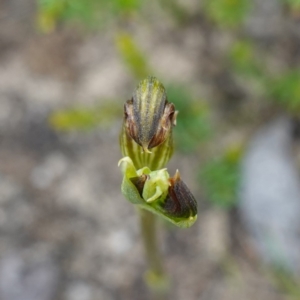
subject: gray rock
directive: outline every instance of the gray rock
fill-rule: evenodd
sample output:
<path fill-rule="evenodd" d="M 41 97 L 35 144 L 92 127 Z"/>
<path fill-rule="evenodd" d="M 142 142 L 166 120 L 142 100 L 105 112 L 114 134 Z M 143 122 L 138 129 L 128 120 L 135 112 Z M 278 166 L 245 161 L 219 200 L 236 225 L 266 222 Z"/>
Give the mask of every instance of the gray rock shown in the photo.
<path fill-rule="evenodd" d="M 22 186 L 12 179 L 0 173 L 0 225 L 2 233 L 8 234 L 12 236 L 18 232 L 22 231 L 31 224 L 36 217 L 36 208 L 30 204 L 27 200 L 27 196 Z"/>
<path fill-rule="evenodd" d="M 66 300 L 91 300 L 92 298 L 92 287 L 87 284 L 83 282 L 73 282 L 75 283 L 68 285 L 70 286 L 66 289 L 65 296 Z"/>
<path fill-rule="evenodd" d="M 63 297 L 64 300 L 96 300 L 100 299 L 111 300 L 113 299 L 111 295 L 107 293 L 104 289 L 91 283 L 85 281 L 75 280 L 77 281 L 70 282 L 65 291 Z"/>
<path fill-rule="evenodd" d="M 14 252 L 3 257 L 0 263 L 0 299 L 5 300 L 53 300 L 57 291 L 58 279 L 58 268 L 50 258 L 46 257 L 41 257 L 38 255 L 26 260 L 20 253 Z"/>
<path fill-rule="evenodd" d="M 66 171 L 68 163 L 66 157 L 62 154 L 58 152 L 55 152 L 48 155 L 43 162 L 33 169 L 30 178 L 33 186 L 39 189 L 45 189 L 51 186 L 55 180 L 61 177 Z"/>
<path fill-rule="evenodd" d="M 300 177 L 291 153 L 291 122 L 286 118 L 278 118 L 259 131 L 250 143 L 248 151 L 243 161 L 241 173 L 241 184 L 239 208 L 247 229 L 252 237 L 255 246 L 264 261 L 275 266 L 283 268 L 294 273 L 300 274 Z"/>
<path fill-rule="evenodd" d="M 20 198 L 22 191 L 21 187 L 14 181 L 0 173 L 0 206 L 4 205 L 12 201 L 17 198 Z"/>
<path fill-rule="evenodd" d="M 279 35 L 284 32 L 284 28 L 283 23 L 284 19 L 283 14 L 282 5 L 281 1 L 277 0 L 252 0 L 251 3 L 252 8 L 246 21 L 246 30 L 249 34 L 255 38 L 259 38 L 266 39 L 275 37 Z"/>

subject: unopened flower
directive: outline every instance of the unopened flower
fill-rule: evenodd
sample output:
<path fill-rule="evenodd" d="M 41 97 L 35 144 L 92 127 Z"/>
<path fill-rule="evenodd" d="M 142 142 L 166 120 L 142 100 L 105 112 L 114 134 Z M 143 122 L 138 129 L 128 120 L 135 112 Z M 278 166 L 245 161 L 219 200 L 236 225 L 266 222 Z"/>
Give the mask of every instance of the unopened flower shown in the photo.
<path fill-rule="evenodd" d="M 167 101 L 166 93 L 162 84 L 154 77 L 150 77 L 140 82 L 131 99 L 126 102 L 124 106 L 124 121 L 120 139 L 121 148 L 123 156 L 129 156 L 134 162 L 136 167 L 149 166 L 153 169 L 161 168 L 166 165 L 173 153 L 173 145 L 172 128 L 176 123 L 177 112 L 173 103 Z"/>
<path fill-rule="evenodd" d="M 141 81 L 134 93 L 132 99 L 127 101 L 124 107 L 126 133 L 139 145 L 140 145 L 145 152 L 150 152 L 149 150 L 163 143 L 171 132 L 172 127 L 176 121 L 176 113 L 174 104 L 168 102 L 167 99 L 164 87 L 155 77 L 150 77 L 142 81 Z"/>
<path fill-rule="evenodd" d="M 179 227 L 189 227 L 197 220 L 197 202 L 183 181 L 181 179 L 178 170 L 174 177 L 170 177 L 165 167 L 173 153 L 173 140 L 172 131 L 173 127 L 176 123 L 177 112 L 174 105 L 167 101 L 166 93 L 162 84 L 155 77 L 149 77 L 140 82 L 131 99 L 126 102 L 124 108 L 124 118 L 120 138 L 121 151 L 124 157 L 119 163 L 123 173 L 122 191 L 125 197 L 132 203 L 139 207 L 150 211 L 161 216 Z"/>
<path fill-rule="evenodd" d="M 137 170 L 136 170 L 132 161 L 128 156 L 120 160 L 119 165 L 121 167 L 123 174 L 122 192 L 128 200 L 139 207 L 152 212 L 160 216 L 178 226 L 184 228 L 189 227 L 197 220 L 197 202 L 186 185 L 181 179 L 178 170 L 174 176 L 175 177 L 170 177 L 166 169 L 162 169 L 157 171 L 152 171 L 147 167 Z"/>

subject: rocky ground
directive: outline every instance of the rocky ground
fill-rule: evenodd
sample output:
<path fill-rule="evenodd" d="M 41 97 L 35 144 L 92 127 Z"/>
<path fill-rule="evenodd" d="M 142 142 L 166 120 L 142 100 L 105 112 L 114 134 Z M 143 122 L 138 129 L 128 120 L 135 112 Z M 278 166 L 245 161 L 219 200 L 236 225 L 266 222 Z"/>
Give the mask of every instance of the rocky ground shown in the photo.
<path fill-rule="evenodd" d="M 115 300 L 150 299 L 142 278 L 146 267 L 139 235 L 138 217 L 134 209 L 122 196 L 120 190 L 121 176 L 117 166 L 120 155 L 118 140 L 120 120 L 105 128 L 98 128 L 90 132 L 65 133 L 57 132 L 49 125 L 48 119 L 51 112 L 75 104 L 92 105 L 104 99 L 118 99 L 121 106 L 137 84 L 128 79 L 127 72 L 114 50 L 111 33 L 80 37 L 70 30 L 44 35 L 35 32 L 31 24 L 33 5 L 29 0 L 17 9 L 13 5 L 19 5 L 19 1 L 1 1 L 0 34 L 0 300 Z M 245 243 L 237 246 L 232 242 L 231 232 L 232 220 L 224 211 L 206 207 L 202 202 L 203 196 L 194 178 L 193 159 L 177 154 L 170 164 L 171 173 L 178 167 L 204 210 L 200 211 L 198 222 L 191 229 L 183 230 L 161 226 L 161 245 L 166 261 L 166 268 L 172 276 L 172 290 L 170 299 L 189 300 L 263 299 L 282 300 L 288 298 L 278 288 L 258 263 Z M 145 49 L 151 50 L 150 60 L 154 65 L 164 55 L 163 63 L 158 69 L 161 74 L 187 82 L 209 94 L 210 87 L 197 86 L 194 77 L 199 72 L 193 62 L 200 55 L 196 50 L 205 42 L 200 37 L 195 43 L 195 37 L 200 34 L 189 29 L 184 36 L 185 48 L 175 47 L 176 39 L 165 39 L 164 32 L 151 40 L 145 38 Z"/>

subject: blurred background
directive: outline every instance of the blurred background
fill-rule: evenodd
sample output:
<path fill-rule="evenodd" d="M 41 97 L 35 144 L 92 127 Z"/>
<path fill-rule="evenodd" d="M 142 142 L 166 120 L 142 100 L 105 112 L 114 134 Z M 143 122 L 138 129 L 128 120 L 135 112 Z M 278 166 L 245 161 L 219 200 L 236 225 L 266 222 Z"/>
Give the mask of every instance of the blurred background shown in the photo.
<path fill-rule="evenodd" d="M 139 80 L 153 74 L 165 85 L 169 101 L 174 102 L 179 112 L 175 133 L 176 153 L 168 166 L 171 174 L 178 168 L 198 201 L 199 211 L 197 224 L 183 231 L 161 222 L 160 243 L 165 259 L 165 266 L 172 278 L 171 300 L 300 299 L 300 176 L 299 114 L 300 110 L 300 0 L 149 0 L 0 0 L 0 300 L 108 300 L 151 299 L 142 278 L 146 268 L 139 233 L 139 221 L 133 206 L 124 199 L 120 192 L 121 174 L 116 162 L 121 158 L 118 141 L 124 102 L 130 98 Z"/>

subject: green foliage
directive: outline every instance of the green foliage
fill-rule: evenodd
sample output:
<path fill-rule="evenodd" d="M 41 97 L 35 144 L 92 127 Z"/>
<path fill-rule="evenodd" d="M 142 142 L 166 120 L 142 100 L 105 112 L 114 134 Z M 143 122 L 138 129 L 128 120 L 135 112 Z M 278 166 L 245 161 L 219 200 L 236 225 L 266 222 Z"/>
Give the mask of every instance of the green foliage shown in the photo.
<path fill-rule="evenodd" d="M 281 0 L 285 3 L 290 6 L 292 10 L 299 10 L 300 8 L 300 0 Z"/>
<path fill-rule="evenodd" d="M 272 270 L 271 277 L 270 279 L 274 282 L 275 286 L 281 291 L 288 295 L 288 299 L 295 300 L 300 299 L 300 288 L 299 283 L 295 277 L 291 275 L 288 271 L 282 268 L 276 268 Z"/>
<path fill-rule="evenodd" d="M 150 68 L 148 65 L 146 57 L 134 40 L 132 36 L 126 33 L 118 33 L 116 36 L 116 46 L 119 52 L 121 58 L 131 72 L 135 78 L 140 79 L 147 77 L 151 72 Z"/>
<path fill-rule="evenodd" d="M 269 92 L 274 100 L 284 106 L 289 112 L 294 113 L 300 113 L 300 70 L 291 70 L 273 80 L 272 84 L 269 86 L 271 87 Z"/>
<path fill-rule="evenodd" d="M 229 52 L 229 59 L 235 72 L 242 74 L 249 77 L 260 78 L 263 76 L 263 68 L 262 64 L 258 61 L 254 46 L 250 41 L 245 41 L 241 40 L 243 41 L 238 41 L 233 44 Z"/>
<path fill-rule="evenodd" d="M 39 28 L 40 29 L 45 32 L 53 31 L 55 27 L 58 20 L 62 18 L 62 14 L 63 15 L 66 8 L 67 3 L 66 0 L 38 0 L 37 4 L 38 4 L 37 24 Z"/>
<path fill-rule="evenodd" d="M 105 2 L 109 2 L 112 8 L 112 12 L 113 11 L 118 14 L 129 14 L 136 11 L 140 9 L 142 1 L 138 0 L 114 0 L 112 1 L 107 1 Z"/>
<path fill-rule="evenodd" d="M 200 172 L 200 180 L 204 187 L 208 197 L 209 201 L 216 205 L 220 206 L 224 208 L 230 208 L 235 205 L 237 199 L 236 194 L 237 188 L 239 181 L 239 163 L 241 155 L 241 148 L 237 148 L 231 149 L 221 157 L 215 158 L 205 164 L 202 168 Z"/>
<path fill-rule="evenodd" d="M 159 2 L 163 10 L 166 12 L 171 16 L 173 20 L 177 22 L 178 25 L 182 25 L 184 23 L 189 19 L 189 15 L 181 4 L 176 0 L 171 1 L 167 0 L 161 0 L 157 1 Z"/>
<path fill-rule="evenodd" d="M 120 18 L 127 17 L 140 9 L 142 1 L 136 0 L 113 0 L 109 1 L 103 0 L 37 0 L 38 8 L 38 25 L 40 29 L 46 32 L 52 31 L 55 27 L 57 23 L 64 21 L 80 23 L 89 28 L 96 28 L 102 26 L 107 23 L 114 20 L 116 21 Z"/>
<path fill-rule="evenodd" d="M 240 41 L 233 44 L 233 45 L 229 53 L 229 58 L 234 72 L 257 82 L 261 87 L 265 96 L 269 98 L 272 101 L 281 105 L 286 110 L 291 113 L 299 113 L 300 109 L 300 71 L 297 69 L 291 69 L 279 75 L 275 75 L 267 70 L 266 66 L 258 60 L 258 54 L 256 53 L 254 45 L 248 41 Z"/>
<path fill-rule="evenodd" d="M 251 1 L 247 0 L 204 0 L 204 10 L 211 19 L 220 26 L 224 26 L 230 28 L 235 28 L 241 24 L 244 20 L 249 10 Z"/>
<path fill-rule="evenodd" d="M 176 110 L 179 110 L 178 121 L 176 127 L 174 130 L 175 136 L 176 149 L 188 153 L 195 150 L 198 145 L 202 142 L 206 141 L 212 135 L 212 131 L 209 116 L 209 109 L 206 103 L 200 100 L 194 100 L 185 88 L 181 87 L 177 85 L 171 85 L 166 88 L 169 101 L 175 104 Z"/>
<path fill-rule="evenodd" d="M 114 119 L 118 118 L 121 114 L 121 108 L 116 103 L 110 102 L 112 103 L 106 103 L 100 106 L 91 108 L 81 107 L 72 108 L 64 110 L 54 112 L 49 118 L 49 122 L 52 127 L 57 130 L 62 131 L 71 131 L 76 130 L 78 131 L 91 130 L 98 126 L 104 127 L 110 125 Z"/>

